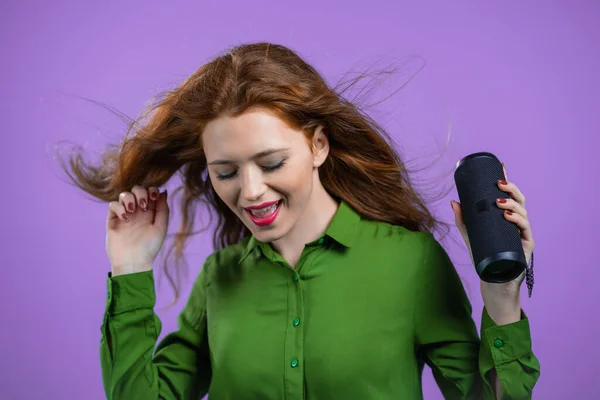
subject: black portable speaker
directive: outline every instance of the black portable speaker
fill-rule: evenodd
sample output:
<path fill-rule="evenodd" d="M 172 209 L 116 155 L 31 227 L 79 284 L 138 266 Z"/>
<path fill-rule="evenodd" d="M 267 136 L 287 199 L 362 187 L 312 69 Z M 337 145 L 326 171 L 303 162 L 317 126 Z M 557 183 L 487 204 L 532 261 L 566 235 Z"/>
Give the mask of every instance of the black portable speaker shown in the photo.
<path fill-rule="evenodd" d="M 487 152 L 478 152 L 466 156 L 458 162 L 454 174 L 454 178 L 470 244 L 474 263 L 477 272 L 481 279 L 487 282 L 501 283 L 513 280 L 521 274 L 526 267 L 526 260 L 520 236 L 520 231 L 516 224 L 504 218 L 504 210 L 498 207 L 496 198 L 510 198 L 509 194 L 501 190 L 498 186 L 498 179 L 506 180 L 501 162 L 494 154 Z"/>

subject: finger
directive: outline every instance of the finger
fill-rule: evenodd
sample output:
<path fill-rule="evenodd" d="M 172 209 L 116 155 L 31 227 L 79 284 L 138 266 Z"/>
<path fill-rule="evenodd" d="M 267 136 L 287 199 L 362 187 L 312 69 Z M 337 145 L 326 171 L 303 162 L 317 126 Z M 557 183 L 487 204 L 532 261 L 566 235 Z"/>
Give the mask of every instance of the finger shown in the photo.
<path fill-rule="evenodd" d="M 148 188 L 148 190 L 149 196 L 151 201 L 155 201 L 158 200 L 160 192 L 158 188 L 154 186 L 152 186 Z"/>
<path fill-rule="evenodd" d="M 513 212 L 518 214 L 527 219 L 528 215 L 526 208 L 513 199 L 499 198 L 496 201 L 498 207 L 505 210 L 509 210 Z"/>
<path fill-rule="evenodd" d="M 529 220 L 520 215 L 516 213 L 512 213 L 510 210 L 505 210 L 504 215 L 506 219 L 516 224 L 520 230 L 522 239 L 529 242 L 533 242 L 533 237 Z"/>
<path fill-rule="evenodd" d="M 148 199 L 149 197 L 148 206 L 148 210 L 155 211 L 158 198 L 159 198 L 159 189 L 153 186 L 148 188 Z"/>
<path fill-rule="evenodd" d="M 129 222 L 129 219 L 127 217 L 127 212 L 124 205 L 117 201 L 113 201 L 109 203 L 108 211 L 107 222 L 110 228 L 114 228 L 119 221 Z"/>
<path fill-rule="evenodd" d="M 461 208 L 460 203 L 457 202 L 453 200 L 451 200 L 451 206 L 453 210 L 455 217 L 455 221 L 457 225 L 464 225 L 464 221 Z"/>
<path fill-rule="evenodd" d="M 525 197 L 516 185 L 512 182 L 505 181 L 499 180 L 498 185 L 501 190 L 509 193 L 512 198 L 524 207 L 525 207 Z"/>
<path fill-rule="evenodd" d="M 508 180 L 506 170 L 505 165 L 503 162 L 501 163 L 502 165 L 504 176 L 504 180 Z"/>
<path fill-rule="evenodd" d="M 133 187 L 131 191 L 135 196 L 137 203 L 138 206 L 144 211 L 146 211 L 148 206 L 148 194 L 147 189 L 141 186 L 137 185 Z"/>
<path fill-rule="evenodd" d="M 464 219 L 460 203 L 455 201 L 451 200 L 451 205 L 455 215 L 455 224 L 461 234 L 465 240 L 468 245 L 469 241 L 466 226 L 464 222 Z"/>
<path fill-rule="evenodd" d="M 170 211 L 167 200 L 168 196 L 167 190 L 163 191 L 165 192 L 160 193 L 158 200 L 156 202 L 156 211 L 154 220 L 154 224 L 158 226 L 166 231 L 168 227 L 169 217 Z"/>
<path fill-rule="evenodd" d="M 130 192 L 123 192 L 119 194 L 119 203 L 121 203 L 126 210 L 126 211 L 130 213 L 134 213 L 136 210 L 136 200 L 134 195 Z"/>

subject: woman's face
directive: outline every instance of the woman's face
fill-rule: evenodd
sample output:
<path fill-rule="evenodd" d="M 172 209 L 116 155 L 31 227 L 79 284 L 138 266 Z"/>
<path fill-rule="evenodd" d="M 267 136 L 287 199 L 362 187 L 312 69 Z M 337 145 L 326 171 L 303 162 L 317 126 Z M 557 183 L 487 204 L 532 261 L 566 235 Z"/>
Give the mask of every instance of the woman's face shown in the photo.
<path fill-rule="evenodd" d="M 204 150 L 207 160 L 210 179 L 217 194 L 243 222 L 257 239 L 263 242 L 271 242 L 281 239 L 292 230 L 310 202 L 315 181 L 319 180 L 317 168 L 324 162 L 328 152 L 327 139 L 319 129 L 313 139 L 314 152 L 310 147 L 304 132 L 292 128 L 273 114 L 263 109 L 254 109 L 236 117 L 221 117 L 208 123 L 204 130 L 202 138 Z"/>

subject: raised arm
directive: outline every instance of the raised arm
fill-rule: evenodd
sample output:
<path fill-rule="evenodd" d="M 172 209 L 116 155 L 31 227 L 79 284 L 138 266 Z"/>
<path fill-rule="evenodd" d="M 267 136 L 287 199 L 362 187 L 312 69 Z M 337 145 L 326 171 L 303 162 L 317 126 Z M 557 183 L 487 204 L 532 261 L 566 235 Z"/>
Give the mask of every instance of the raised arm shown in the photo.
<path fill-rule="evenodd" d="M 533 388 L 539 376 L 540 367 L 537 359 L 533 353 L 528 319 L 523 313 L 520 321 L 504 325 L 496 325 L 483 309 L 480 341 L 471 313 L 472 308 L 456 270 L 446 252 L 430 233 L 425 233 L 422 244 L 423 254 L 417 277 L 415 317 L 415 340 L 418 353 L 426 364 L 432 368 L 434 377 L 446 399 L 496 399 L 495 390 L 496 378 L 502 385 L 502 399 L 531 399 Z"/>

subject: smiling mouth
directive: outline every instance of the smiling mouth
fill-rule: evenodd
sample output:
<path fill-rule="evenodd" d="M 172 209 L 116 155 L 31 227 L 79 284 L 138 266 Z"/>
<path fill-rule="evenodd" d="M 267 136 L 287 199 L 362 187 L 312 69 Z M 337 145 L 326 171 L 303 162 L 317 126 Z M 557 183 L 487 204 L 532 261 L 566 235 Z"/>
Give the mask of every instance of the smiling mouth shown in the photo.
<path fill-rule="evenodd" d="M 277 208 L 281 200 L 278 201 L 270 203 L 272 204 L 260 208 L 252 207 L 246 208 L 247 211 L 254 216 L 258 218 L 264 218 L 270 216 Z"/>
<path fill-rule="evenodd" d="M 275 220 L 278 214 L 283 200 L 279 200 L 264 207 L 258 208 L 244 208 L 250 218 L 256 225 L 260 226 L 264 226 L 272 224 Z"/>

